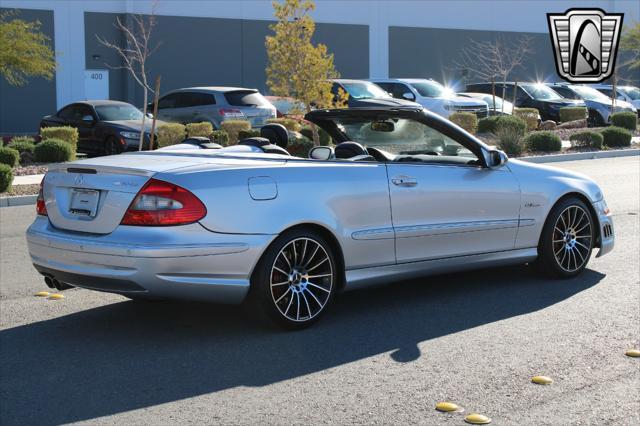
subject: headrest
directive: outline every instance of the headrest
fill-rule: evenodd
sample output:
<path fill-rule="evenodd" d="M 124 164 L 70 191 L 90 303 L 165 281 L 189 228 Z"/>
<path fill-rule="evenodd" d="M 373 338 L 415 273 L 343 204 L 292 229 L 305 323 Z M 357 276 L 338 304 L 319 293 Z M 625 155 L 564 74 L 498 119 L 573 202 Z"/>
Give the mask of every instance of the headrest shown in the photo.
<path fill-rule="evenodd" d="M 289 138 L 287 129 L 283 125 L 276 123 L 265 124 L 261 129 L 260 132 L 261 137 L 266 138 L 273 144 L 285 149 L 287 148 Z"/>
<path fill-rule="evenodd" d="M 246 145 L 258 147 L 261 147 L 272 144 L 270 140 L 264 137 L 249 137 L 251 138 L 246 138 L 239 141 L 237 145 Z"/>
<path fill-rule="evenodd" d="M 335 147 L 335 157 L 338 159 L 347 159 L 358 156 L 363 155 L 369 155 L 365 147 L 359 143 L 351 141 L 346 141 L 342 142 Z"/>
<path fill-rule="evenodd" d="M 192 136 L 194 137 L 189 137 L 183 140 L 181 143 L 186 144 L 200 145 L 204 143 L 209 143 L 211 142 L 209 138 L 200 136 Z"/>

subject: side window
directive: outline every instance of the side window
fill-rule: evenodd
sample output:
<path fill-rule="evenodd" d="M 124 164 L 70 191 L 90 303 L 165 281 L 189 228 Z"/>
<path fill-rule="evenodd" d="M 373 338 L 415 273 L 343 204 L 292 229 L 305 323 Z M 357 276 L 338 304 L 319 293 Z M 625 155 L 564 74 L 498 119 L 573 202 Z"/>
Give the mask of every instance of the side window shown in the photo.
<path fill-rule="evenodd" d="M 391 89 L 392 84 L 391 83 L 381 82 L 375 82 L 375 84 L 379 86 L 385 91 L 395 97 L 392 92 L 392 87 Z"/>
<path fill-rule="evenodd" d="M 390 85 L 391 93 L 394 98 L 405 99 L 403 95 L 406 93 L 411 93 L 411 94 L 414 100 L 416 98 L 415 97 L 407 85 L 399 83 L 391 83 Z"/>
<path fill-rule="evenodd" d="M 158 109 L 176 108 L 176 102 L 178 97 L 178 93 L 174 93 L 165 96 L 159 99 L 158 104 Z"/>
<path fill-rule="evenodd" d="M 203 106 L 206 105 L 213 105 L 216 103 L 213 95 L 212 94 L 196 92 L 183 92 L 179 103 L 181 107 Z"/>
<path fill-rule="evenodd" d="M 511 101 L 513 100 L 513 96 L 514 92 L 513 86 L 508 85 L 504 86 L 505 88 L 503 93 L 503 86 L 501 85 L 497 86 L 496 91 L 496 95 L 502 97 L 504 100 Z"/>
<path fill-rule="evenodd" d="M 612 89 L 604 88 L 598 88 L 597 90 L 604 94 L 608 97 L 611 98 L 611 97 L 613 93 Z"/>
<path fill-rule="evenodd" d="M 73 120 L 73 118 L 75 114 L 75 105 L 69 105 L 59 111 L 58 116 L 59 117 L 68 120 Z"/>
<path fill-rule="evenodd" d="M 569 99 L 579 99 L 573 92 L 573 91 L 567 88 L 563 87 L 553 87 L 551 88 L 563 97 Z"/>
<path fill-rule="evenodd" d="M 70 105 L 62 109 L 58 114 L 59 117 L 69 121 L 73 121 L 77 122 L 82 121 L 82 119 L 85 115 L 89 115 L 93 116 L 91 108 L 85 105 L 77 104 L 73 104 L 75 105 Z"/>
<path fill-rule="evenodd" d="M 77 109 L 78 116 L 77 121 L 82 121 L 85 116 L 90 116 L 94 119 L 94 115 L 92 110 L 89 106 L 83 105 L 79 105 Z"/>

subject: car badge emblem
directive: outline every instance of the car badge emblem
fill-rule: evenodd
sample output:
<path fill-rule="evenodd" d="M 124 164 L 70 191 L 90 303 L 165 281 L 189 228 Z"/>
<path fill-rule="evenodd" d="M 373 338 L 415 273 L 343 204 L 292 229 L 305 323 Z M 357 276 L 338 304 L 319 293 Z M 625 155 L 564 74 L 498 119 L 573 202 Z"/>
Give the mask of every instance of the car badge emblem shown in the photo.
<path fill-rule="evenodd" d="M 82 175 L 81 174 L 77 174 L 74 180 L 74 181 L 76 185 L 82 185 L 84 183 L 84 179 Z"/>
<path fill-rule="evenodd" d="M 623 14 L 608 14 L 600 9 L 580 9 L 568 9 L 564 14 L 547 13 L 549 29 L 554 50 L 557 72 L 565 80 L 576 83 L 596 83 L 610 77 L 614 69 L 623 18 Z"/>

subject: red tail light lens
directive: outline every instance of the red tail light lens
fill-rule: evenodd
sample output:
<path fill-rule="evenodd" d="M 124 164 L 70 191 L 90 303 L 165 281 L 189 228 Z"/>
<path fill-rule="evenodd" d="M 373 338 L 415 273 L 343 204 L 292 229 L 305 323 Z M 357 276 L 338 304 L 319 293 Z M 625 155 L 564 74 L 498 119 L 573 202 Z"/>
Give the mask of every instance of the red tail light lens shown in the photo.
<path fill-rule="evenodd" d="M 154 179 L 150 179 L 137 195 L 129 207 L 122 220 L 121 225 L 148 226 L 165 226 L 182 225 L 197 222 L 206 215 L 206 208 L 198 198 L 186 189 L 171 183 Z"/>
<path fill-rule="evenodd" d="M 40 187 L 36 203 L 36 210 L 38 215 L 48 216 L 48 214 L 45 203 L 43 194 L 43 190 L 44 178 L 43 178 L 40 184 Z"/>

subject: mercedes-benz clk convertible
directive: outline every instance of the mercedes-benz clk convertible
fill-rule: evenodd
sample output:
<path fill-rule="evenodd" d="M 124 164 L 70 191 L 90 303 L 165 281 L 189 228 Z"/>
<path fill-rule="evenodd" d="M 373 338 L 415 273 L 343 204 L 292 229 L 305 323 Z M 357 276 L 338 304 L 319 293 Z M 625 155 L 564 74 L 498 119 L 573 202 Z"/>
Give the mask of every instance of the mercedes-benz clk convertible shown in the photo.
<path fill-rule="evenodd" d="M 260 137 L 248 138 L 229 148 L 192 140 L 166 149 L 83 160 L 51 167 L 43 180 L 37 204 L 37 218 L 27 231 L 28 247 L 34 265 L 49 286 L 64 289 L 72 286 L 124 295 L 132 299 L 179 298 L 225 303 L 248 302 L 286 328 L 301 328 L 317 322 L 340 290 L 464 269 L 536 262 L 544 273 L 561 278 L 576 276 L 585 268 L 594 248 L 600 256 L 610 252 L 615 242 L 611 215 L 598 185 L 581 174 L 509 159 L 451 122 L 425 110 L 413 108 L 314 110 L 305 117 L 330 134 L 336 147 L 315 147 L 305 159 L 287 153 L 288 133 L 277 123 L 263 126 Z"/>

